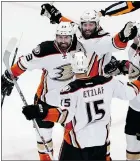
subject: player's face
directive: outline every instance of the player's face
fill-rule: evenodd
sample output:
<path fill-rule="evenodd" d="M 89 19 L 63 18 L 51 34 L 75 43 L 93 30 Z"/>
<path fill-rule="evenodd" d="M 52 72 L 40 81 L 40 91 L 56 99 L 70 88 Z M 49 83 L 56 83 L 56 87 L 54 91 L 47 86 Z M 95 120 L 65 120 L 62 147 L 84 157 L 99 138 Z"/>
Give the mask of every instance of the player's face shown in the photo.
<path fill-rule="evenodd" d="M 91 34 L 94 33 L 96 26 L 96 22 L 85 22 L 81 24 L 81 29 L 83 37 L 87 39 L 90 38 Z"/>
<path fill-rule="evenodd" d="M 66 35 L 56 35 L 56 41 L 58 45 L 58 47 L 62 50 L 66 50 L 70 47 L 72 40 L 72 36 Z"/>

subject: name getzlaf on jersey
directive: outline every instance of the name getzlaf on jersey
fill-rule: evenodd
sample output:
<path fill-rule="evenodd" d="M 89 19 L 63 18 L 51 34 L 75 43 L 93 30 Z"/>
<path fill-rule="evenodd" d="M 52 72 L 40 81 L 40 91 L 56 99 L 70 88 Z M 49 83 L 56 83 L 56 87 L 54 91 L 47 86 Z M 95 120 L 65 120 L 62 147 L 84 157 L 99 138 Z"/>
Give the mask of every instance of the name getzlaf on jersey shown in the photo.
<path fill-rule="evenodd" d="M 129 74 L 130 80 L 132 80 L 131 78 L 137 79 L 136 78 L 140 73 L 140 47 L 136 47 L 138 46 L 136 44 L 132 44 L 129 50 L 129 59 L 132 64 L 133 62 L 133 64 L 135 67 L 135 72 L 131 70 L 131 65 L 130 63 L 130 67 Z M 132 99 L 129 103 L 130 106 L 133 110 L 138 111 L 140 112 L 140 94 L 138 94 L 137 97 L 136 96 L 133 100 Z"/>
<path fill-rule="evenodd" d="M 112 97 L 116 97 L 125 100 L 130 100 L 134 98 L 138 93 L 138 88 L 132 84 L 128 85 L 116 80 L 111 77 L 107 78 L 102 76 L 97 76 L 87 79 L 78 79 L 70 83 L 60 92 L 61 102 L 61 108 L 51 108 L 48 113 L 44 121 L 49 121 L 63 123 L 65 124 L 65 129 L 64 138 L 67 143 L 74 146 L 74 147 L 81 148 L 97 146 L 101 146 L 105 144 L 108 136 L 108 125 L 110 121 L 110 106 Z"/>

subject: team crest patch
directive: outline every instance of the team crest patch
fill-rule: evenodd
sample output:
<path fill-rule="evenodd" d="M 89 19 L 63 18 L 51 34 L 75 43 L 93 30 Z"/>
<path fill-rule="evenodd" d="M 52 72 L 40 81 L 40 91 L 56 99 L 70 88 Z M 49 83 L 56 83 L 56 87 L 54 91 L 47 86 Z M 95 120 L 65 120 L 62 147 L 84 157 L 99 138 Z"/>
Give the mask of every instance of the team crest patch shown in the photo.
<path fill-rule="evenodd" d="M 65 92 L 70 91 L 71 87 L 68 85 L 64 87 L 61 91 L 62 93 Z"/>
<path fill-rule="evenodd" d="M 98 32 L 98 35 L 102 35 L 106 33 L 104 30 L 102 30 Z"/>
<path fill-rule="evenodd" d="M 33 49 L 34 54 L 38 55 L 39 53 L 40 55 L 40 46 L 38 45 L 37 47 Z"/>

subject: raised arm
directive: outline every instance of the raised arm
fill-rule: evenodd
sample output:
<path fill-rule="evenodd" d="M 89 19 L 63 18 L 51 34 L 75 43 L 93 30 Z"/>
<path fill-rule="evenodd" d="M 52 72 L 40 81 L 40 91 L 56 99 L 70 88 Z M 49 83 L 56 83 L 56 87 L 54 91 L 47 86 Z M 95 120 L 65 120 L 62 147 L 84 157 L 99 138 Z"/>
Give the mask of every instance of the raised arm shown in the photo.
<path fill-rule="evenodd" d="M 126 83 L 128 84 L 122 82 L 118 80 L 115 80 L 114 78 L 113 83 L 114 88 L 113 97 L 116 97 L 123 100 L 131 100 L 135 98 L 133 97 L 135 97 L 139 94 L 140 90 L 140 75 L 137 80 L 130 82 Z"/>
<path fill-rule="evenodd" d="M 43 16 L 45 16 L 49 18 L 50 19 L 50 23 L 55 24 L 56 23 L 60 23 L 61 21 L 66 22 L 71 22 L 73 21 L 63 16 L 62 15 L 60 11 L 54 6 L 48 3 L 46 3 L 42 5 L 41 8 L 41 13 L 39 13 Z"/>
<path fill-rule="evenodd" d="M 122 1 L 115 3 L 109 6 L 103 10 L 102 9 L 99 13 L 100 16 L 107 16 L 105 15 L 112 16 L 116 16 L 124 14 L 129 13 L 136 10 L 140 8 L 140 1 Z"/>

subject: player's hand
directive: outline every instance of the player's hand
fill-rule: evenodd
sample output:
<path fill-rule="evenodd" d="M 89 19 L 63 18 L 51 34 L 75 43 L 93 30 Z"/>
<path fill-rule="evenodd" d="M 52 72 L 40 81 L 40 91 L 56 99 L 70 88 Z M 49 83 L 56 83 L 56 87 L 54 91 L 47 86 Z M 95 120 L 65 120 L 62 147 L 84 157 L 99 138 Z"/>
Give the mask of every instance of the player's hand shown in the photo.
<path fill-rule="evenodd" d="M 129 68 L 129 78 L 130 80 L 134 80 L 138 78 L 140 75 L 140 68 L 136 66 L 132 63 L 130 63 Z"/>
<path fill-rule="evenodd" d="M 100 18 L 101 17 L 103 16 L 100 10 L 97 14 Z"/>
<path fill-rule="evenodd" d="M 6 94 L 8 97 L 10 95 L 14 86 L 14 84 L 8 71 L 6 70 L 2 76 L 1 77 L 1 94 L 4 95 Z"/>
<path fill-rule="evenodd" d="M 58 9 L 55 8 L 57 7 L 53 7 L 55 6 L 48 4 L 50 3 L 45 3 L 47 4 L 43 4 L 41 7 L 41 13 L 39 13 L 43 16 L 47 16 L 50 20 L 50 22 L 54 24 L 55 23 L 59 23 L 59 21 L 62 16 L 62 15 Z"/>
<path fill-rule="evenodd" d="M 41 104 L 35 105 L 30 105 L 24 106 L 22 112 L 25 116 L 27 120 L 33 120 L 31 119 L 39 118 L 43 120 L 47 115 L 48 111 L 49 105 L 41 101 Z"/>
<path fill-rule="evenodd" d="M 121 74 L 125 75 L 128 74 L 129 70 L 130 62 L 127 60 L 122 60 L 121 62 L 120 60 L 118 67 L 121 73 Z"/>
<path fill-rule="evenodd" d="M 136 23 L 132 22 L 128 22 L 120 32 L 119 35 L 121 41 L 124 42 L 128 42 L 130 40 L 134 39 L 136 37 L 138 30 L 136 26 L 134 24 Z"/>
<path fill-rule="evenodd" d="M 119 60 L 118 62 L 114 56 L 112 56 L 110 61 L 104 68 L 104 73 L 111 76 L 115 76 L 120 74 L 121 73 L 118 67 L 119 65 Z"/>

